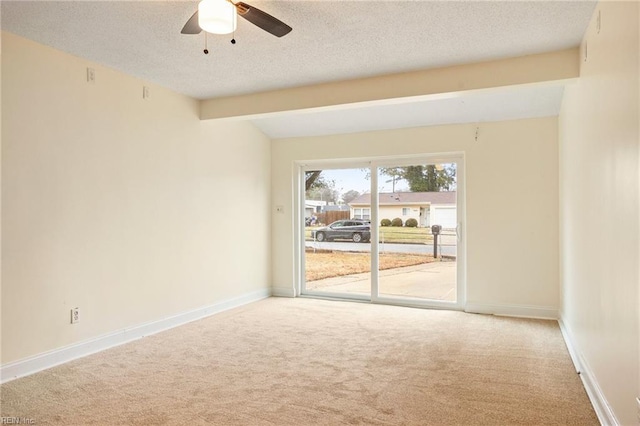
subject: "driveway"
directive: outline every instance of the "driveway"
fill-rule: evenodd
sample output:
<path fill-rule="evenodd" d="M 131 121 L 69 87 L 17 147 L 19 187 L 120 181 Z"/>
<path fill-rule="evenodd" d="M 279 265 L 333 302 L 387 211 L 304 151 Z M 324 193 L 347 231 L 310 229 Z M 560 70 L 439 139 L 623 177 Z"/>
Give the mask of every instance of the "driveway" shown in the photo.
<path fill-rule="evenodd" d="M 433 300 L 456 301 L 456 262 L 433 262 L 419 265 L 380 271 L 379 280 L 380 296 L 398 296 Z M 317 293 L 329 292 L 333 293 L 370 294 L 370 287 L 371 273 L 363 273 L 312 281 L 306 283 L 307 290 Z"/>

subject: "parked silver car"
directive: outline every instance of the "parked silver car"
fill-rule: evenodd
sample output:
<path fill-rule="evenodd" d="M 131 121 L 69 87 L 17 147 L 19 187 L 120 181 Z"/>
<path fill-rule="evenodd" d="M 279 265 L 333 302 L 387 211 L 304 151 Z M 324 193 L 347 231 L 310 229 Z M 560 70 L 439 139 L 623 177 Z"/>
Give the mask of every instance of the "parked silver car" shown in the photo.
<path fill-rule="evenodd" d="M 332 223 L 328 226 L 319 228 L 310 232 L 313 239 L 320 242 L 324 241 L 341 240 L 350 240 L 357 243 L 362 242 L 369 242 L 371 238 L 370 225 L 369 221 L 357 219 L 351 219 L 347 220 L 340 220 Z"/>

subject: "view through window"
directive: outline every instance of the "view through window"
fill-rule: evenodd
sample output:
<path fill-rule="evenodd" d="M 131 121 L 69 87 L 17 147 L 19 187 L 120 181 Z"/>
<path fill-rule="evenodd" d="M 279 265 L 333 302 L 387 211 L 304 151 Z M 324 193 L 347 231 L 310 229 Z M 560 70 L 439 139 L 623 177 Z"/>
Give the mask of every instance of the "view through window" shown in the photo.
<path fill-rule="evenodd" d="M 369 173 L 361 169 L 339 169 L 306 171 L 306 188 L 304 209 L 305 221 L 305 276 L 306 290 L 310 292 L 360 298 L 368 298 L 370 294 L 371 242 L 370 208 L 355 207 L 352 202 L 370 189 Z"/>
<path fill-rule="evenodd" d="M 355 298 L 370 299 L 372 286 L 371 261 L 373 225 L 378 225 L 378 293 L 374 297 L 382 298 L 455 302 L 457 285 L 457 164 L 453 162 L 389 167 L 376 167 L 378 200 L 378 224 L 372 224 L 371 169 L 356 168 L 312 170 L 305 171 L 305 187 L 304 214 L 305 220 L 304 289 L 306 293 Z"/>
<path fill-rule="evenodd" d="M 455 163 L 440 164 L 420 164 L 398 167 L 378 167 L 378 183 L 392 184 L 392 190 L 380 189 L 378 196 L 380 270 L 378 279 L 379 297 L 404 298 L 413 298 L 452 302 L 456 301 L 457 273 L 457 168 Z M 386 265 L 384 259 L 388 256 L 403 256 L 403 265 Z"/>

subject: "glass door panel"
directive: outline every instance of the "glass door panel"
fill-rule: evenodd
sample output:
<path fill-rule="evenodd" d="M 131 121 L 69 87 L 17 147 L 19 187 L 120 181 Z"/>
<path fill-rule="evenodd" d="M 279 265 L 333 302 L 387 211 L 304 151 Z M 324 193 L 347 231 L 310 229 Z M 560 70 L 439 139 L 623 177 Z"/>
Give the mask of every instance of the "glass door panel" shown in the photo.
<path fill-rule="evenodd" d="M 457 303 L 457 225 L 458 221 L 457 204 L 457 163 L 451 162 L 404 165 L 400 167 L 377 167 L 378 195 L 379 254 L 378 298 L 396 298 Z"/>
<path fill-rule="evenodd" d="M 305 171 L 305 186 L 304 213 L 305 227 L 304 276 L 303 293 L 307 294 L 364 299 L 370 299 L 371 290 L 371 216 L 369 171 L 358 168 L 343 169 L 311 169 Z"/>

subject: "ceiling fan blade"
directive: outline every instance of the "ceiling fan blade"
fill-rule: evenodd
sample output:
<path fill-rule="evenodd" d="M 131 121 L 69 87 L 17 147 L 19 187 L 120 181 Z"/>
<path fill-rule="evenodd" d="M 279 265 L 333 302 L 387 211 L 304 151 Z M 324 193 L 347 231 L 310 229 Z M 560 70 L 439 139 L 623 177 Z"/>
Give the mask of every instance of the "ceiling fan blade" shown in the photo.
<path fill-rule="evenodd" d="M 243 2 L 237 2 L 235 5 L 239 15 L 262 29 L 278 37 L 282 37 L 292 31 L 292 28 L 283 22 L 263 11 Z"/>
<path fill-rule="evenodd" d="M 196 9 L 196 11 L 186 23 L 181 31 L 182 34 L 198 34 L 202 31 L 198 23 L 198 12 Z"/>

